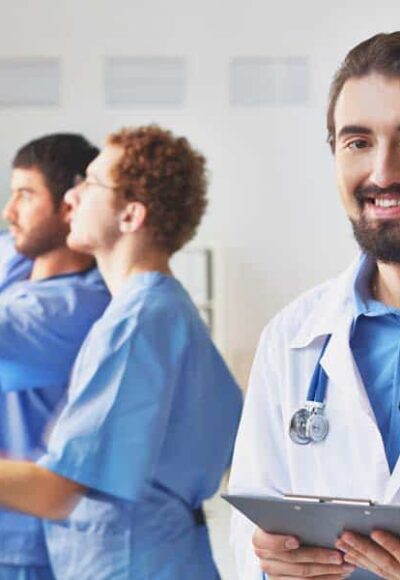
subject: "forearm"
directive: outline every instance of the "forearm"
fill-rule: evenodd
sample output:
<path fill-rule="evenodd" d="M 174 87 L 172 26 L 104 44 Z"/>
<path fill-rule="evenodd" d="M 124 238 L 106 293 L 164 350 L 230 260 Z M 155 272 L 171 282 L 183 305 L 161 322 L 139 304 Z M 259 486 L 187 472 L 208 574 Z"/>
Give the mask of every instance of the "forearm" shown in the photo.
<path fill-rule="evenodd" d="M 29 461 L 0 460 L 0 503 L 3 507 L 47 519 L 62 519 L 68 516 L 85 490 L 82 485 L 62 477 Z"/>

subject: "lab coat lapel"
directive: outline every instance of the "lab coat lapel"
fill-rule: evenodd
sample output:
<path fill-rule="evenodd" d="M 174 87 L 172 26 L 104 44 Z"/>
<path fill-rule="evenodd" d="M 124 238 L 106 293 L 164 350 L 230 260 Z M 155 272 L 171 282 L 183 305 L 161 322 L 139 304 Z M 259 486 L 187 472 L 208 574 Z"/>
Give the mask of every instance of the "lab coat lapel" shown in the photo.
<path fill-rule="evenodd" d="M 369 420 L 376 424 L 375 418 L 366 392 L 360 375 L 355 363 L 350 347 L 350 329 L 352 321 L 352 316 L 347 311 L 337 322 L 336 326 L 333 330 L 329 343 L 322 359 L 321 364 L 328 376 L 331 385 L 335 388 L 341 389 L 343 398 L 348 400 L 349 404 L 358 404 Z"/>
<path fill-rule="evenodd" d="M 352 354 L 349 341 L 352 317 L 344 313 L 343 317 L 338 318 L 336 326 L 333 330 L 330 342 L 322 359 L 321 364 L 328 376 L 328 386 L 326 402 L 328 417 L 330 407 L 340 408 L 346 420 L 350 439 L 347 444 L 351 450 L 352 461 L 351 472 L 361 478 L 358 484 L 360 490 L 366 490 L 372 500 L 382 502 L 391 483 L 390 473 L 382 438 L 364 386 Z M 376 467 L 372 472 L 368 469 L 370 460 Z"/>
<path fill-rule="evenodd" d="M 319 336 L 331 336 L 324 355 L 321 360 L 321 364 L 334 388 L 342 389 L 343 396 L 350 400 L 356 398 L 366 416 L 375 421 L 374 414 L 350 349 L 350 339 L 351 327 L 354 316 L 354 307 L 352 292 L 355 274 L 359 267 L 359 257 L 330 287 L 313 309 L 312 313 L 303 323 L 291 344 L 292 348 L 306 348 Z M 329 390 L 331 385 L 328 385 L 327 397 L 329 397 Z"/>

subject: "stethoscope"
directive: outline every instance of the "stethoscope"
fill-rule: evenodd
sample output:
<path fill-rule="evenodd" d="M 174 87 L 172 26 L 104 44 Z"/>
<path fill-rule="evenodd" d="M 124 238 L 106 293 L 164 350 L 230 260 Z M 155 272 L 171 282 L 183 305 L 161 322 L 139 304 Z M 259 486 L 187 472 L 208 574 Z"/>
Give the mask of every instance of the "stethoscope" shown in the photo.
<path fill-rule="evenodd" d="M 318 443 L 323 441 L 327 436 L 329 429 L 329 422 L 324 413 L 328 378 L 320 363 L 327 346 L 330 339 L 330 334 L 325 341 L 312 376 L 307 396 L 307 400 L 304 407 L 295 412 L 290 422 L 289 433 L 290 437 L 295 444 L 306 445 L 310 443 Z"/>

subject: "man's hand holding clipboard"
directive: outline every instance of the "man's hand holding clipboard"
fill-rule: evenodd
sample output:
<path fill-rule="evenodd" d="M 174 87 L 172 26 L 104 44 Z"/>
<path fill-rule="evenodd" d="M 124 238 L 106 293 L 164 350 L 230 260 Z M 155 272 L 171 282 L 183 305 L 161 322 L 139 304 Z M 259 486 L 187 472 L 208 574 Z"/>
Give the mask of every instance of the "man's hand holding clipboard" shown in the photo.
<path fill-rule="evenodd" d="M 397 537 L 400 533 L 400 506 L 378 505 L 368 500 L 303 496 L 287 496 L 283 498 L 241 495 L 226 495 L 223 497 L 258 526 L 253 538 L 255 552 L 259 559 L 261 567 L 268 575 L 269 579 L 282 578 L 316 578 L 320 580 L 332 580 L 352 575 L 353 579 L 382 578 L 393 580 L 400 578 L 400 541 Z M 358 570 L 353 574 L 356 566 L 370 572 Z"/>

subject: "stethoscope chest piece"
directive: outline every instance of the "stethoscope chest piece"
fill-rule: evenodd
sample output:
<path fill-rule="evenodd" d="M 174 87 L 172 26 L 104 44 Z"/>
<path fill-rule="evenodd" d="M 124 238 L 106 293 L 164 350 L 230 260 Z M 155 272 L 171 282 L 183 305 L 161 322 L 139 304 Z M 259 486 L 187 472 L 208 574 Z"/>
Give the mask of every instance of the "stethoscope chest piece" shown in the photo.
<path fill-rule="evenodd" d="M 307 401 L 305 406 L 294 413 L 290 423 L 289 433 L 290 437 L 295 444 L 305 445 L 312 442 L 316 443 L 321 442 L 326 438 L 329 431 L 329 424 L 328 420 L 323 413 L 325 404 L 312 401 Z"/>
<path fill-rule="evenodd" d="M 308 420 L 307 425 L 306 431 L 311 440 L 316 443 L 324 441 L 328 434 L 329 430 L 329 423 L 327 418 L 323 413 L 323 408 L 317 408 L 312 411 Z"/>
<path fill-rule="evenodd" d="M 302 408 L 295 412 L 291 420 L 289 430 L 290 437 L 292 441 L 298 444 L 303 445 L 310 443 L 310 438 L 307 434 L 307 424 L 310 414 L 306 408 Z"/>

